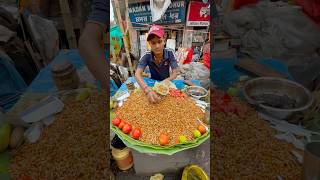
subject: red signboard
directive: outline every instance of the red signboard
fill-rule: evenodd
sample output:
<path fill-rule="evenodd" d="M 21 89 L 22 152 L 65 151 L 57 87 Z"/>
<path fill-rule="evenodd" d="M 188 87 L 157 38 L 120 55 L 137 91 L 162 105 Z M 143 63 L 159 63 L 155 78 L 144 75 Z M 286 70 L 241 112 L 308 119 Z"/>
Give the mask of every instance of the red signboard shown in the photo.
<path fill-rule="evenodd" d="M 205 3 L 196 1 L 190 1 L 188 10 L 187 19 L 187 26 L 209 26 L 210 22 L 210 10 L 209 3 Z"/>

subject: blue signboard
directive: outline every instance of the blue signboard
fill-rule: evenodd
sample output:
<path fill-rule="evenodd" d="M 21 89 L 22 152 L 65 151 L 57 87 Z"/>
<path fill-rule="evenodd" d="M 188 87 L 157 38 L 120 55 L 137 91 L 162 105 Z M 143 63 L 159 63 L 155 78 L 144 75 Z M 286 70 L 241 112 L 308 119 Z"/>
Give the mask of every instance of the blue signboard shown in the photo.
<path fill-rule="evenodd" d="M 153 22 L 152 21 L 152 17 L 151 13 L 150 2 L 136 3 L 128 4 L 128 10 L 130 19 L 133 26 L 134 27 L 140 27 L 145 25 L 143 24 L 168 24 L 185 23 L 186 9 L 187 9 L 185 0 L 175 0 L 177 1 L 172 1 L 170 5 L 163 16 L 159 21 Z"/>

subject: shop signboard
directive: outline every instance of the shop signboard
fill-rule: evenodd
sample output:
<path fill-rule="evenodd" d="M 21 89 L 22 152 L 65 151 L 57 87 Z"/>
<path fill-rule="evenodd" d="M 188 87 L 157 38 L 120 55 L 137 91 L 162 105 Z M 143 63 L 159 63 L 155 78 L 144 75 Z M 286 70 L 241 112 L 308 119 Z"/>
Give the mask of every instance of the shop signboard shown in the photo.
<path fill-rule="evenodd" d="M 152 17 L 151 13 L 150 2 L 132 3 L 128 5 L 128 11 L 130 19 L 131 22 L 133 27 L 141 27 L 146 25 L 147 24 L 172 24 L 185 23 L 186 9 L 186 1 L 184 0 L 174 0 L 176 1 L 171 1 L 170 5 L 160 20 L 155 22 L 152 22 Z"/>
<path fill-rule="evenodd" d="M 197 1 L 190 1 L 188 9 L 187 20 L 187 26 L 209 26 L 210 24 L 210 8 L 209 3 L 205 3 Z"/>

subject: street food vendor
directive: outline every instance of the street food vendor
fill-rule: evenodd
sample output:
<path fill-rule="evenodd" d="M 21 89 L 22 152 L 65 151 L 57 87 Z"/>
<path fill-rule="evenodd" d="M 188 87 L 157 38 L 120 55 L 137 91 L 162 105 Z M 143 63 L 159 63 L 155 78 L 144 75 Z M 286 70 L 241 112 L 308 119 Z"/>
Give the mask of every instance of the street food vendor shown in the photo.
<path fill-rule="evenodd" d="M 155 80 L 161 81 L 166 80 L 173 80 L 177 77 L 178 73 L 178 64 L 174 54 L 173 50 L 166 48 L 164 48 L 165 44 L 165 33 L 163 27 L 158 25 L 152 25 L 150 29 L 148 34 L 147 41 L 150 45 L 151 51 L 147 51 L 140 59 L 135 74 L 136 79 L 138 83 L 148 97 L 149 101 L 153 103 L 159 102 L 160 98 L 144 81 L 142 75 L 144 69 L 148 66 L 151 74 L 151 78 Z M 171 68 L 171 73 L 169 72 Z"/>

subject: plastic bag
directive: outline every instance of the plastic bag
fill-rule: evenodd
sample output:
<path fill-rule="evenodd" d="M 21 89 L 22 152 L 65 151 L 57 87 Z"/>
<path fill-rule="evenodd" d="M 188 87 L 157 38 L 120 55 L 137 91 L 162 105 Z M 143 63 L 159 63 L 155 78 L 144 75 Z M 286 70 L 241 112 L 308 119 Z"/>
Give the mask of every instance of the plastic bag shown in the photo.
<path fill-rule="evenodd" d="M 45 19 L 35 15 L 30 15 L 28 18 L 30 25 L 32 33 L 34 36 L 35 40 L 37 43 L 38 48 L 43 56 L 50 61 L 55 57 L 59 50 L 59 36 L 58 32 L 55 27 L 53 21 Z"/>
<path fill-rule="evenodd" d="M 162 16 L 165 12 L 171 3 L 171 0 L 150 0 L 150 5 L 152 18 L 152 22 L 154 22 L 160 20 Z"/>
<path fill-rule="evenodd" d="M 261 1 L 255 6 L 251 7 L 247 7 L 237 10 L 225 15 L 223 27 L 227 33 L 233 36 L 241 36 L 241 45 L 251 57 L 259 58 L 266 57 L 281 58 L 285 55 L 290 54 L 302 53 L 308 55 L 313 53 L 316 49 L 320 47 L 320 34 L 319 32 L 320 28 L 307 17 L 302 15 L 301 16 L 301 11 L 298 6 L 294 6 L 281 2 L 276 2 L 276 3 Z"/>

